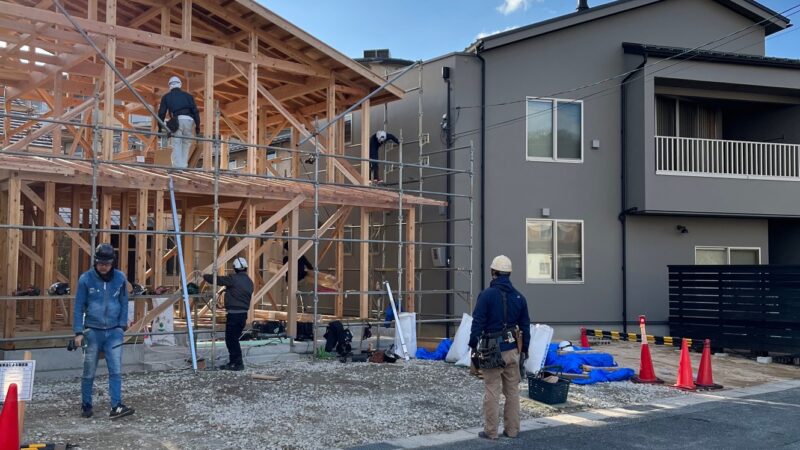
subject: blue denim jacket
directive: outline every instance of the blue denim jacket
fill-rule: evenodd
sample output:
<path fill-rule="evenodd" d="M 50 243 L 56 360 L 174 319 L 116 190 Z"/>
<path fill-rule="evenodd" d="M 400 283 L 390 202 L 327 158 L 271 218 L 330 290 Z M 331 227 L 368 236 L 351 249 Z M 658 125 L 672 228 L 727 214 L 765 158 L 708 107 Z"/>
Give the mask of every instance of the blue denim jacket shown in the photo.
<path fill-rule="evenodd" d="M 73 325 L 73 331 L 78 334 L 86 328 L 103 329 L 105 330 L 120 327 L 124 330 L 127 326 L 128 316 L 128 299 L 127 282 L 124 274 L 116 269 L 110 282 L 103 281 L 93 268 L 80 275 L 76 294 Z"/>

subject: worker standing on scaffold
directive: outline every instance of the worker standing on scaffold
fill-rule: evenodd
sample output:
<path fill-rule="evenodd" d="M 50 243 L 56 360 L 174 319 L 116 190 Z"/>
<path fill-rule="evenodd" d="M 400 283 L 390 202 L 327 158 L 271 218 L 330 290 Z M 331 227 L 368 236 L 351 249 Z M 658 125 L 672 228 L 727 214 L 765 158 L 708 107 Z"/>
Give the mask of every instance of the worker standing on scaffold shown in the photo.
<path fill-rule="evenodd" d="M 173 136 L 172 166 L 180 168 L 187 168 L 189 161 L 189 152 L 192 142 L 190 138 L 200 134 L 200 121 L 199 112 L 194 99 L 189 93 L 181 90 L 182 84 L 178 77 L 172 76 L 168 83 L 170 90 L 162 97 L 158 114 L 159 120 L 159 133 L 163 132 L 161 124 L 164 120 L 168 111 L 171 118 L 166 124 Z"/>
<path fill-rule="evenodd" d="M 400 142 L 396 136 L 383 130 L 380 130 L 371 136 L 369 144 L 370 146 L 369 151 L 370 163 L 370 181 L 377 184 L 382 182 L 379 173 L 379 164 L 377 160 L 379 160 L 379 149 L 387 140 L 399 145 Z"/>

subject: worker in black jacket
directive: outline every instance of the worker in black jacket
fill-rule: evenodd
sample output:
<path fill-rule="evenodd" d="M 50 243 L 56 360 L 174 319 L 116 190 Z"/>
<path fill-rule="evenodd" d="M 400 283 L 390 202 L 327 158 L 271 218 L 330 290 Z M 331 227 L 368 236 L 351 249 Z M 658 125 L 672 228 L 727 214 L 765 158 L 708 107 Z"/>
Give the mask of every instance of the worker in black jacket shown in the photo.
<path fill-rule="evenodd" d="M 194 99 L 190 94 L 181 89 L 182 83 L 178 77 L 172 76 L 168 84 L 170 90 L 162 97 L 158 115 L 162 123 L 165 119 L 166 113 L 170 112 L 170 117 L 177 120 L 177 128 L 169 130 L 173 137 L 172 165 L 175 167 L 188 168 L 189 152 L 192 143 L 191 139 L 185 139 L 200 133 L 200 119 L 199 112 Z M 159 124 L 159 132 L 162 132 L 161 122 Z"/>
<path fill-rule="evenodd" d="M 399 141 L 395 135 L 382 130 L 380 130 L 371 136 L 369 144 L 370 146 L 369 152 L 370 162 L 370 180 L 377 183 L 381 182 L 379 174 L 379 163 L 376 161 L 379 160 L 379 150 L 380 146 L 384 145 L 387 140 L 399 145 Z"/>
<path fill-rule="evenodd" d="M 225 287 L 224 307 L 226 311 L 225 343 L 229 353 L 229 363 L 218 367 L 223 370 L 242 371 L 244 367 L 241 348 L 239 341 L 245 326 L 252 296 L 254 289 L 253 283 L 247 274 L 247 261 L 241 257 L 236 257 L 233 262 L 234 274 L 229 276 L 217 276 L 217 284 Z M 213 283 L 213 275 L 204 273 L 203 278 L 208 283 Z"/>
<path fill-rule="evenodd" d="M 298 282 L 302 281 L 306 276 L 309 271 L 313 271 L 314 267 L 306 257 L 305 255 L 301 255 L 298 259 L 298 267 L 297 278 Z M 283 264 L 287 264 L 289 257 L 288 258 L 289 242 L 285 242 L 283 246 L 284 251 L 284 255 L 282 260 Z M 284 279 L 288 282 L 288 271 Z"/>
<path fill-rule="evenodd" d="M 469 345 L 474 351 L 482 337 L 497 339 L 505 367 L 482 369 L 485 388 L 483 400 L 484 430 L 479 433 L 480 438 L 498 439 L 499 411 L 499 403 L 501 391 L 505 398 L 503 417 L 504 427 L 503 436 L 516 438 L 520 429 L 519 409 L 520 357 L 516 341 L 521 336 L 523 353 L 527 352 L 530 340 L 530 319 L 528 311 L 527 300 L 512 285 L 510 279 L 512 268 L 511 260 L 503 255 L 496 256 L 490 266 L 492 279 L 490 287 L 484 290 L 479 296 L 474 310 Z"/>

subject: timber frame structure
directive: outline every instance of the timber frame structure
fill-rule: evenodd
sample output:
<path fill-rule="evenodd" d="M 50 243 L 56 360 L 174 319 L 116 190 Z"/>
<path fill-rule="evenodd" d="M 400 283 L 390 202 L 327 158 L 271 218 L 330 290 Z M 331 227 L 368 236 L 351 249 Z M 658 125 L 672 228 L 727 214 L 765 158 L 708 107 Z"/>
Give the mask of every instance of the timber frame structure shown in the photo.
<path fill-rule="evenodd" d="M 154 287 L 164 285 L 168 262 L 174 263 L 176 248 L 168 248 L 173 213 L 179 217 L 186 272 L 222 273 L 233 258 L 242 255 L 250 262 L 249 273 L 256 285 L 249 318 L 279 318 L 287 321 L 287 335 L 294 337 L 297 331 L 297 264 L 270 263 L 266 255 L 272 245 L 288 242 L 290 263 L 313 249 L 316 262 L 333 250 L 335 317 L 344 317 L 343 266 L 343 227 L 354 218 L 360 228 L 358 318 L 369 319 L 370 212 L 398 212 L 398 286 L 408 312 L 415 306 L 416 218 L 422 207 L 438 208 L 446 204 L 447 193 L 428 198 L 398 191 L 370 186 L 368 170 L 371 107 L 401 98 L 405 92 L 251 0 L 0 0 L 0 81 L 5 89 L 0 164 L 0 249 L 0 341 L 6 349 L 27 337 L 61 337 L 71 324 L 71 297 L 16 297 L 17 288 L 34 285 L 44 290 L 53 282 L 64 281 L 75 287 L 81 271 L 89 268 L 95 242 L 114 240 L 121 256 L 135 251 L 132 269 L 127 258 L 120 258 L 119 269 L 136 274 L 129 282 Z M 132 117 L 152 115 L 172 75 L 179 76 L 201 110 L 201 133 L 195 140 L 188 170 L 153 164 L 165 140 L 154 119 L 144 128 L 132 125 Z M 345 156 L 344 122 L 333 120 L 355 105 L 361 109 L 361 157 Z M 136 334 L 180 297 L 174 293 L 167 302 L 146 312 L 147 296 L 135 301 L 135 322 L 129 331 Z M 12 106 L 22 100 L 47 105 L 47 111 L 33 115 L 18 115 Z M 246 149 L 246 164 L 242 171 L 227 170 L 234 147 Z M 282 309 L 269 294 L 288 274 L 287 303 Z M 199 238 L 213 241 L 207 263 L 198 261 L 196 244 Z M 291 129 L 290 147 L 271 146 L 280 132 Z M 52 137 L 52 152 L 32 145 L 43 136 Z M 173 180 L 177 209 L 171 210 L 169 180 Z M 216 317 L 213 300 L 198 312 Z M 313 161 L 312 181 L 303 170 L 306 160 Z M 301 232 L 303 218 L 313 225 L 311 234 Z M 138 149 L 128 148 L 134 138 L 142 145 Z M 105 59 L 113 62 L 123 81 Z M 205 291 L 216 292 L 216 283 Z"/>

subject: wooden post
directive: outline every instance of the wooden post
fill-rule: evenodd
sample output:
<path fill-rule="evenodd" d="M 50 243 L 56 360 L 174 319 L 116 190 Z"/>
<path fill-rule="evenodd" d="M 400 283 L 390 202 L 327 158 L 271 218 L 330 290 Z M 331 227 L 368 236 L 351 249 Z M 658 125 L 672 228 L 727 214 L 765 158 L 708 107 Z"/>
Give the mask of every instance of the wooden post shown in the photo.
<path fill-rule="evenodd" d="M 214 107 L 214 55 L 206 55 L 205 60 L 205 75 L 203 122 L 204 138 L 212 138 L 214 133 L 214 120 L 215 116 Z M 212 157 L 213 149 L 212 142 L 208 141 L 203 142 L 203 168 L 209 170 L 213 168 L 213 161 Z"/>
<path fill-rule="evenodd" d="M 41 287 L 44 295 L 47 295 L 45 289 L 55 281 L 54 272 L 55 263 L 54 259 L 55 233 L 52 229 L 50 230 L 45 229 L 43 233 L 44 237 L 42 244 L 43 249 L 42 256 L 42 269 L 43 277 Z M 44 198 L 45 202 L 44 215 L 44 227 L 55 227 L 55 216 L 56 212 L 55 197 L 55 183 L 48 181 L 45 185 L 45 193 Z M 40 330 L 44 332 L 50 331 L 51 327 L 53 307 L 53 300 L 44 300 L 42 303 L 42 310 Z"/>
<path fill-rule="evenodd" d="M 248 85 L 248 127 L 247 142 L 251 145 L 247 147 L 247 173 L 256 173 L 256 159 L 257 149 L 251 144 L 257 144 L 257 107 L 258 85 L 258 66 L 254 63 L 250 63 L 247 77 Z M 258 43 L 256 32 L 251 30 L 250 37 L 250 51 L 253 56 L 257 55 L 258 50 L 257 41 Z"/>
<path fill-rule="evenodd" d="M 293 338 L 297 337 L 297 287 L 298 267 L 297 263 L 298 255 L 298 239 L 291 239 L 289 241 L 288 262 L 288 297 L 287 302 L 288 306 L 287 317 L 287 335 Z M 295 238 L 299 236 L 299 207 L 295 207 L 291 213 L 290 224 L 291 230 L 289 236 Z"/>
<path fill-rule="evenodd" d="M 104 187 L 100 189 L 101 193 L 100 206 L 100 228 L 107 230 L 111 228 L 111 218 L 112 196 L 110 189 Z M 98 240 L 97 244 L 104 243 L 110 243 L 110 232 L 101 232 L 98 236 Z"/>
<path fill-rule="evenodd" d="M 192 0 L 182 0 L 182 39 L 189 41 L 191 41 L 192 37 Z"/>
<path fill-rule="evenodd" d="M 416 272 L 415 259 L 416 223 L 416 209 L 412 207 L 406 211 L 406 235 L 405 239 L 407 242 L 405 246 L 406 271 L 405 278 L 406 303 L 404 311 L 410 312 L 414 312 L 415 308 L 415 297 L 414 293 L 415 289 Z"/>
<path fill-rule="evenodd" d="M 290 147 L 293 150 L 291 160 L 291 174 L 290 174 L 292 178 L 299 178 L 300 174 L 300 155 L 297 151 L 299 150 L 298 144 L 299 140 L 299 132 L 294 126 L 291 128 Z"/>
<path fill-rule="evenodd" d="M 165 250 L 165 235 L 158 233 L 164 229 L 164 191 L 156 191 L 155 198 L 154 231 L 156 232 L 153 236 L 153 262 L 152 266 L 153 274 L 153 288 L 156 288 L 164 284 L 163 280 L 164 274 L 162 260 Z"/>
<path fill-rule="evenodd" d="M 228 141 L 231 136 L 222 136 L 221 138 L 224 142 L 221 143 L 220 150 L 220 170 L 229 170 L 229 146 Z"/>
<path fill-rule="evenodd" d="M 257 123 L 258 135 L 258 144 L 262 146 L 268 145 L 267 138 L 267 117 L 268 113 L 266 105 L 258 108 L 258 119 Z M 267 171 L 266 167 L 268 150 L 263 148 L 258 148 L 256 156 L 256 173 L 261 174 L 265 174 Z"/>
<path fill-rule="evenodd" d="M 18 283 L 18 270 L 19 254 L 21 235 L 21 230 L 10 228 L 7 231 L 7 246 L 5 250 L 7 252 L 8 264 L 5 268 L 7 274 L 5 278 L 7 287 L 6 291 L 3 295 L 11 295 L 16 288 Z M 21 208 L 21 182 L 18 172 L 12 172 L 8 180 L 8 197 L 7 206 L 8 208 L 7 217 L 9 225 L 22 225 Z M 16 301 L 5 301 L 0 307 L 4 310 L 3 325 L 3 338 L 13 338 L 16 324 Z M 13 349 L 13 343 L 6 343 L 2 348 L 9 349 Z"/>
<path fill-rule="evenodd" d="M 130 248 L 129 243 L 130 234 L 124 232 L 129 230 L 130 222 L 130 198 L 127 192 L 122 192 L 120 202 L 120 222 L 119 227 L 120 231 L 119 238 L 119 257 L 118 264 L 119 270 L 123 272 L 127 278 L 128 272 L 128 257 Z"/>
<path fill-rule="evenodd" d="M 360 299 L 359 318 L 368 318 L 369 312 L 369 296 L 364 292 L 369 290 L 369 242 L 369 213 L 363 206 L 360 210 L 360 225 L 359 268 L 360 279 L 359 281 Z M 362 105 L 361 112 L 361 152 L 360 173 L 364 184 L 369 184 L 369 163 L 367 159 L 369 155 L 370 119 L 370 101 L 366 100 Z"/>
<path fill-rule="evenodd" d="M 98 0 L 88 0 L 87 14 L 87 18 L 90 20 L 96 21 L 98 18 Z"/>
<path fill-rule="evenodd" d="M 111 67 L 104 65 L 104 125 L 110 127 L 114 125 L 115 73 Z M 103 131 L 102 154 L 102 158 L 106 160 L 113 160 L 113 130 L 107 129 Z M 106 0 L 106 23 L 110 25 L 116 25 L 117 0 Z M 116 36 L 108 36 L 107 40 L 106 55 L 111 62 L 115 64 L 116 54 Z"/>
<path fill-rule="evenodd" d="M 335 242 L 336 247 L 335 252 L 335 277 L 337 282 L 340 287 L 335 299 L 335 310 L 334 315 L 338 317 L 343 317 L 344 313 L 344 296 L 341 292 L 344 286 L 344 242 L 340 241 Z M 335 239 L 342 239 L 344 227 L 337 227 L 335 235 Z M 346 223 L 347 217 L 343 217 L 342 221 Z"/>
<path fill-rule="evenodd" d="M 171 35 L 171 16 L 169 4 L 164 6 L 162 6 L 160 16 L 161 23 L 160 30 L 162 35 L 170 37 Z M 168 50 L 168 46 L 162 46 L 162 50 Z"/>
<path fill-rule="evenodd" d="M 194 263 L 194 256 L 195 240 L 194 236 L 185 236 L 183 239 L 184 263 L 187 276 L 194 271 L 195 264 Z M 195 219 L 194 211 L 190 208 L 184 207 L 183 216 L 184 214 L 184 222 L 182 228 L 182 232 L 190 232 L 194 231 Z"/>
<path fill-rule="evenodd" d="M 331 155 L 336 155 L 338 152 L 338 143 L 336 139 L 337 126 L 330 123 L 336 115 L 336 83 L 335 74 L 331 71 L 327 93 L 327 119 L 330 124 L 327 129 L 327 138 L 328 150 Z M 326 180 L 330 183 L 335 182 L 335 174 L 334 165 L 335 157 L 332 156 L 324 158 L 326 174 Z"/>
<path fill-rule="evenodd" d="M 136 275 L 135 280 L 144 286 L 146 282 L 145 274 L 147 269 L 147 235 L 143 233 L 136 233 Z M 136 212 L 137 216 L 136 227 L 137 231 L 146 231 L 148 220 L 148 191 L 140 188 L 137 192 L 137 205 Z M 134 311 L 134 320 L 139 320 L 144 314 L 144 303 L 140 301 L 136 301 Z"/>
<path fill-rule="evenodd" d="M 260 239 L 251 239 L 251 242 L 247 245 L 246 258 L 248 265 L 248 274 L 252 281 L 253 280 L 255 289 L 258 290 L 257 277 L 257 265 L 255 260 L 255 256 L 257 248 L 260 244 Z M 246 232 L 248 235 L 252 235 L 256 233 L 257 223 L 256 210 L 256 206 L 249 204 L 246 209 Z M 248 323 L 253 320 L 254 310 L 254 304 L 251 302 L 248 312 Z"/>
<path fill-rule="evenodd" d="M 62 93 L 63 77 L 59 71 L 54 77 L 53 113 L 55 117 L 60 117 L 63 113 L 63 91 Z M 63 154 L 62 145 L 62 139 L 61 126 L 55 128 L 52 134 L 52 147 L 53 153 L 59 154 Z"/>

